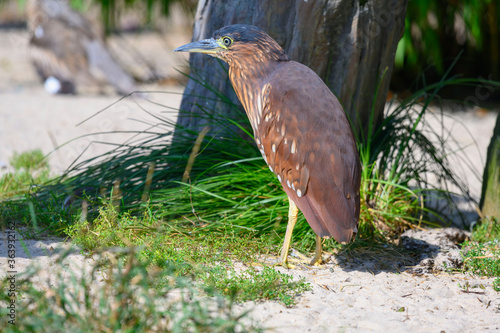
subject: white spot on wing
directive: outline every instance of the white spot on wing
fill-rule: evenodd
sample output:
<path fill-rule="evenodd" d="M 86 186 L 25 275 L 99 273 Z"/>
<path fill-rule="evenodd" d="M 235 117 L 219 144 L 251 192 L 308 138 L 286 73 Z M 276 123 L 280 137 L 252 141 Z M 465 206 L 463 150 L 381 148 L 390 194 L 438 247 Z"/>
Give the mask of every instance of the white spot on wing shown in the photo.
<path fill-rule="evenodd" d="M 274 154 L 276 151 L 276 147 L 274 143 L 272 146 L 272 150 Z"/>
<path fill-rule="evenodd" d="M 281 182 L 281 180 L 282 180 L 280 175 L 278 174 L 277 176 L 279 181 Z"/>
<path fill-rule="evenodd" d="M 291 152 L 293 155 L 296 151 L 296 145 L 295 140 L 293 140 L 291 146 Z"/>
<path fill-rule="evenodd" d="M 302 195 L 302 193 L 300 189 L 299 188 L 296 192 L 298 197 L 301 197 Z"/>

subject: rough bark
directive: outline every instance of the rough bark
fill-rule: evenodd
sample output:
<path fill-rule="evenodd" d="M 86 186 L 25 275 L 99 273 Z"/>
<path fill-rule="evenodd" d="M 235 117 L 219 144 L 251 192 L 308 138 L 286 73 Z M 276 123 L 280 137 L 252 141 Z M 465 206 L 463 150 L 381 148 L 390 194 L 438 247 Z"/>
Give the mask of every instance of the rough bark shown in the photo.
<path fill-rule="evenodd" d="M 483 214 L 488 217 L 495 217 L 500 220 L 500 114 L 497 119 L 493 135 L 488 148 L 486 165 L 484 170 L 483 179 L 482 193 L 480 205 Z"/>
<path fill-rule="evenodd" d="M 214 31 L 223 26 L 236 23 L 256 25 L 264 30 L 280 44 L 291 58 L 312 68 L 327 84 L 338 97 L 356 130 L 367 128 L 373 106 L 376 120 L 381 119 L 391 76 L 396 48 L 404 27 L 407 0 L 324 0 L 312 1 L 294 0 L 237 0 L 233 1 L 199 0 L 193 33 L 193 40 L 209 38 Z M 216 59 L 200 54 L 192 54 L 190 58 L 191 75 L 197 79 L 189 79 L 181 106 L 186 115 L 179 117 L 178 124 L 199 131 L 206 121 L 196 117 L 201 111 L 233 117 L 235 113 L 213 93 L 213 89 L 220 91 L 236 104 L 239 104 L 227 77 L 227 66 L 219 64 Z"/>

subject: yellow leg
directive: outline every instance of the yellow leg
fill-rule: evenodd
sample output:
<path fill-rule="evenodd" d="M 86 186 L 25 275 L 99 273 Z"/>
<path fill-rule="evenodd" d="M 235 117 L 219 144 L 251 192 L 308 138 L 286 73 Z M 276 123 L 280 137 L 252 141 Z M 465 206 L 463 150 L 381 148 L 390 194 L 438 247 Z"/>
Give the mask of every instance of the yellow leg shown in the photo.
<path fill-rule="evenodd" d="M 310 265 L 318 266 L 319 265 L 322 263 L 322 255 L 321 257 L 322 251 L 322 240 L 320 236 L 316 235 L 316 245 L 315 256 L 311 262 Z"/>
<path fill-rule="evenodd" d="M 291 238 L 293 230 L 294 227 L 297 221 L 298 211 L 298 209 L 294 202 L 289 198 L 289 209 L 287 229 L 286 231 L 285 238 L 281 252 L 280 262 L 284 265 L 287 261 L 287 258 L 290 246 Z"/>

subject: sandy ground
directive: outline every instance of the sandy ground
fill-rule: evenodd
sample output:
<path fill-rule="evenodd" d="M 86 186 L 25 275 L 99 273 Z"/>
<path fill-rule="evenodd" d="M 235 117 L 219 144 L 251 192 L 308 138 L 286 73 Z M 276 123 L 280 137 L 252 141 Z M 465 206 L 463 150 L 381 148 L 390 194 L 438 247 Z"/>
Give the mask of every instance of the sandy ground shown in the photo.
<path fill-rule="evenodd" d="M 50 95 L 43 88 L 29 59 L 28 39 L 26 33 L 21 30 L 0 31 L 0 99 L 0 168 L 4 172 L 8 171 L 8 163 L 14 152 L 22 152 L 39 148 L 45 154 L 49 154 L 49 165 L 55 174 L 62 173 L 79 155 L 81 160 L 93 156 L 97 156 L 115 147 L 111 144 L 120 144 L 133 137 L 136 133 L 127 133 L 127 131 L 143 131 L 150 128 L 153 118 L 145 113 L 141 107 L 170 120 L 175 120 L 176 114 L 172 109 L 178 109 L 182 97 L 183 87 L 178 85 L 159 86 L 153 84 L 138 86 L 138 90 L 148 92 L 154 91 L 157 93 L 146 93 L 146 98 L 129 97 L 124 99 L 115 94 L 70 96 L 66 95 Z M 145 55 L 152 54 L 150 62 L 161 76 L 170 77 L 176 75 L 175 68 L 182 70 L 187 63 L 185 55 L 173 54 L 171 45 L 188 42 L 187 37 L 174 41 L 165 41 L 155 34 L 147 34 L 140 38 L 128 35 L 120 39 L 111 39 L 110 44 L 117 45 L 125 43 L 132 44 Z M 132 63 L 130 67 L 135 67 L 136 71 L 144 70 L 138 63 Z M 54 152 L 59 145 L 64 147 Z M 109 135 L 105 132 L 116 132 Z"/>
<path fill-rule="evenodd" d="M 239 307 L 252 310 L 251 316 L 272 332 L 489 332 L 500 331 L 500 295 L 491 288 L 492 279 L 425 271 L 406 271 L 405 263 L 367 256 L 367 258 L 348 261 L 344 258 L 334 258 L 320 268 L 279 269 L 297 277 L 305 277 L 314 289 L 299 297 L 297 307 L 287 308 L 277 302 L 247 303 Z M 182 86 L 144 86 L 141 90 L 158 90 L 172 93 L 148 94 L 149 98 L 166 106 L 156 107 L 142 99 L 128 99 L 119 102 L 90 120 L 78 126 L 77 124 L 117 101 L 120 96 L 112 95 L 50 96 L 41 87 L 29 63 L 25 33 L 15 30 L 10 32 L 0 31 L 0 143 L 0 168 L 5 172 L 9 170 L 9 160 L 13 153 L 38 148 L 48 155 L 51 169 L 55 174 L 61 172 L 83 151 L 85 157 L 98 155 L 114 147 L 106 144 L 89 143 L 97 141 L 121 143 L 131 137 L 126 132 L 108 137 L 95 132 L 141 130 L 148 128 L 149 119 L 137 104 L 146 105 L 151 112 L 168 117 L 175 117 L 168 107 L 176 108 L 180 102 Z M 461 112 L 450 115 L 446 119 L 457 118 L 463 123 L 449 123 L 458 142 L 466 147 L 465 154 L 479 171 L 479 177 L 461 165 L 457 165 L 470 185 L 473 196 L 478 199 L 486 151 L 493 129 L 496 113 Z M 39 240 L 25 240 L 26 250 L 18 246 L 16 269 L 20 273 L 34 261 L 50 270 L 54 266 L 56 250 L 64 244 L 61 239 L 50 238 Z M 0 251 L 0 275 L 4 276 L 6 264 L 6 231 L 2 231 Z M 78 266 L 83 265 L 87 260 L 76 251 L 68 258 Z M 183 65 L 184 58 L 169 59 L 168 66 Z M 80 136 L 84 138 L 66 144 L 61 150 L 53 152 L 53 148 Z M 485 286 L 468 292 L 461 288 L 467 281 L 470 286 Z M 168 50 L 158 48 L 158 52 L 170 58 Z M 442 247 L 441 252 L 446 254 L 450 250 Z"/>
<path fill-rule="evenodd" d="M 144 87 L 148 90 L 153 89 L 162 91 L 162 93 L 148 94 L 148 100 L 130 97 L 120 101 L 120 96 L 87 96 L 83 97 L 63 96 L 50 96 L 40 87 L 23 88 L 19 91 L 0 93 L 0 139 L 2 143 L 0 147 L 0 166 L 7 167 L 10 159 L 15 152 L 23 152 L 35 149 L 40 149 L 49 157 L 49 164 L 54 174 L 61 174 L 78 156 L 80 161 L 92 156 L 97 156 L 114 148 L 116 144 L 120 144 L 135 137 L 135 133 L 129 132 L 145 131 L 151 127 L 152 117 L 143 112 L 138 105 L 152 109 L 158 114 L 171 120 L 175 120 L 175 113 L 170 109 L 179 107 L 183 89 L 180 85 L 166 87 Z M 153 104 L 149 101 L 161 103 L 161 107 Z M 59 146 L 63 147 L 55 150 Z"/>

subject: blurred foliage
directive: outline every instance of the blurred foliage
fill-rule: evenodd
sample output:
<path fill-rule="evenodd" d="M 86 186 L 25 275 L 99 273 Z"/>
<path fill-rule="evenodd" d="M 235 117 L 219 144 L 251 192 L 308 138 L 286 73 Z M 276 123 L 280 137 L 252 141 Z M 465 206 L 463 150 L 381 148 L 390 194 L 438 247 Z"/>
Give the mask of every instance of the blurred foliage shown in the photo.
<path fill-rule="evenodd" d="M 457 74 L 467 77 L 484 78 L 490 80 L 500 80 L 500 5 L 497 0 L 446 0 L 442 1 L 424 0 L 409 0 L 407 7 L 405 30 L 395 56 L 395 68 L 390 89 L 398 91 L 409 89 L 416 91 L 423 86 L 411 87 L 412 84 L 424 71 L 427 83 L 438 82 L 442 76 L 445 68 L 449 68 L 454 59 L 460 55 L 460 59 L 451 75 Z M 150 23 L 160 15 L 169 15 L 172 3 L 178 3 L 188 13 L 194 14 L 198 1 L 194 0 L 69 0 L 74 8 L 84 11 L 93 5 L 99 6 L 102 14 L 102 20 L 108 32 L 114 30 L 121 15 L 127 10 L 132 9 L 144 17 L 144 22 Z M 28 0 L 17 0 L 22 8 Z"/>
<path fill-rule="evenodd" d="M 466 77 L 478 77 L 497 81 L 500 77 L 500 34 L 500 6 L 497 0 L 449 0 L 439 1 L 427 0 L 415 1 L 409 0 L 407 9 L 405 30 L 397 50 L 395 60 L 396 69 L 392 81 L 392 89 L 399 91 L 406 89 L 417 90 L 422 86 L 409 86 L 425 71 L 427 83 L 438 82 L 444 73 L 444 68 L 449 68 L 456 58 L 460 56 L 452 75 L 460 75 Z M 187 12 L 195 12 L 197 0 L 72 0 L 74 4 L 92 2 L 101 5 L 104 21 L 108 30 L 113 28 L 121 9 L 132 6 L 142 8 L 149 22 L 156 11 L 168 15 L 171 3 L 176 2 L 180 3 Z M 462 96 L 463 89 L 456 89 L 455 95 Z"/>
<path fill-rule="evenodd" d="M 48 162 L 41 150 L 35 148 L 35 150 L 19 153 L 14 153 L 9 162 L 12 168 L 10 171 L 0 175 L 0 200 L 24 193 L 28 193 L 30 188 L 34 184 L 44 183 L 49 180 L 49 176 L 50 172 Z"/>
<path fill-rule="evenodd" d="M 405 30 L 397 49 L 395 61 L 396 67 L 396 76 L 402 76 L 393 83 L 393 89 L 398 90 L 395 86 L 401 87 L 406 82 L 412 82 L 416 76 L 426 70 L 431 66 L 432 70 L 426 72 L 426 78 L 437 81 L 444 71 L 455 58 L 461 55 L 453 74 L 460 74 L 467 77 L 474 77 L 483 76 L 490 80 L 496 80 L 500 79 L 499 64 L 499 58 L 500 47 L 499 43 L 500 17 L 500 6 L 497 0 L 448 0 L 444 1 L 422 0 L 420 1 L 408 1 Z"/>
<path fill-rule="evenodd" d="M 195 12 L 198 0 L 55 0 L 69 2 L 72 8 L 82 12 L 87 12 L 90 7 L 97 6 L 100 10 L 101 14 L 101 18 L 107 32 L 114 31 L 117 27 L 119 19 L 127 10 L 133 10 L 135 14 L 143 15 L 145 23 L 149 24 L 154 21 L 155 17 L 164 16 L 169 16 L 172 3 L 178 3 L 185 12 L 191 15 Z M 28 0 L 0 0 L 0 9 L 10 1 L 16 1 L 20 9 L 23 10 L 28 2 Z"/>
<path fill-rule="evenodd" d="M 192 12 L 196 9 L 197 1 L 195 0 L 71 0 L 71 4 L 73 8 L 82 10 L 88 5 L 93 4 L 100 5 L 103 22 L 107 31 L 113 30 L 116 26 L 118 19 L 124 10 L 131 8 L 144 14 L 146 23 L 151 22 L 155 15 L 159 14 L 167 17 L 170 13 L 170 8 L 173 3 L 179 3 L 186 12 Z"/>
<path fill-rule="evenodd" d="M 180 3 L 186 12 L 192 12 L 196 9 L 197 1 L 195 0 L 93 0 L 90 2 L 97 4 L 101 7 L 103 20 L 107 31 L 111 30 L 114 28 L 122 10 L 128 8 L 132 7 L 141 9 L 145 16 L 146 22 L 150 23 L 153 19 L 154 15 L 158 13 L 164 16 L 168 16 L 170 13 L 170 8 L 173 3 Z M 71 0 L 74 2 L 88 2 L 88 0 Z"/>

